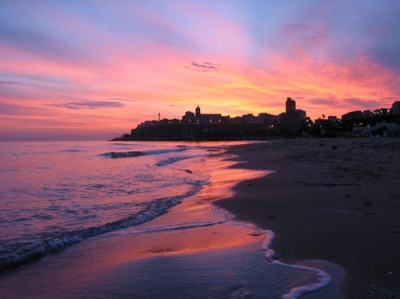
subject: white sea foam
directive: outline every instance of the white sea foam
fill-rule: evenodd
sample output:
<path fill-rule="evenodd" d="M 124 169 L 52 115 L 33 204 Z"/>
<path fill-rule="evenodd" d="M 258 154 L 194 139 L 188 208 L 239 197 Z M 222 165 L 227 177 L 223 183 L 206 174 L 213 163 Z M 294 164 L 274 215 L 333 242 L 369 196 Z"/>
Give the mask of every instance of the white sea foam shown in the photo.
<path fill-rule="evenodd" d="M 175 147 L 177 148 L 167 149 L 152 150 L 138 151 L 132 151 L 114 152 L 103 154 L 106 156 L 110 156 L 113 158 L 121 158 L 132 157 L 136 157 L 144 155 L 158 155 L 170 153 L 174 153 L 186 151 L 188 149 L 185 147 Z"/>
<path fill-rule="evenodd" d="M 81 241 L 88 238 L 134 226 L 133 231 L 138 234 L 155 233 L 168 234 L 169 231 L 208 228 L 215 230 L 213 226 L 240 225 L 250 229 L 248 235 L 255 236 L 264 233 L 266 237 L 261 249 L 269 264 L 285 267 L 284 271 L 291 269 L 303 270 L 316 274 L 319 278 L 315 284 L 300 286 L 292 289 L 282 298 L 299 298 L 305 294 L 321 289 L 329 283 L 329 275 L 318 269 L 296 265 L 288 265 L 273 259 L 274 251 L 269 247 L 274 232 L 261 230 L 249 224 L 233 221 L 233 216 L 227 212 L 221 211 L 218 219 L 203 217 L 203 210 L 197 205 L 191 206 L 175 218 L 178 222 L 163 222 L 161 215 L 170 216 L 172 207 L 179 210 L 192 195 L 196 194 L 195 200 L 220 198 L 231 194 L 226 190 L 238 181 L 251 179 L 265 175 L 266 171 L 247 171 L 235 169 L 219 170 L 228 166 L 233 162 L 222 161 L 218 147 L 209 151 L 210 146 L 179 146 L 175 144 L 128 144 L 122 143 L 88 146 L 58 143 L 52 152 L 47 152 L 48 145 L 27 151 L 29 154 L 13 156 L 15 152 L 1 152 L 0 159 L 6 169 L 18 169 L 2 176 L 0 171 L 0 189 L 8 210 L 0 211 L 3 229 L 0 233 L 0 247 L 8 250 L 0 263 L 4 271 Z M 252 294 L 253 289 L 244 287 L 232 292 L 238 296 Z M 111 159 L 111 149 L 119 157 L 138 157 L 130 159 Z M 210 158 L 217 160 L 203 162 L 209 152 L 219 153 Z M 25 236 L 24 243 L 13 236 Z M 13 245 L 6 248 L 3 244 Z M 19 219 L 17 226 L 14 219 Z M 197 193 L 201 189 L 202 196 Z M 254 277 L 252 272 L 248 277 Z M 215 170 L 214 175 L 209 175 Z"/>
<path fill-rule="evenodd" d="M 265 260 L 276 265 L 284 267 L 288 267 L 294 269 L 307 271 L 316 274 L 318 278 L 317 282 L 310 284 L 293 288 L 287 293 L 282 296 L 283 299 L 295 299 L 300 298 L 304 295 L 310 293 L 320 290 L 328 286 L 331 280 L 331 276 L 326 272 L 322 270 L 313 267 L 283 263 L 278 260 L 274 259 L 275 252 L 270 248 L 270 244 L 274 236 L 273 232 L 269 230 L 264 231 L 267 236 L 265 240 L 262 245 L 262 250 L 265 256 Z"/>
<path fill-rule="evenodd" d="M 148 233 L 154 233 L 170 231 L 181 230 L 189 229 L 206 227 L 218 225 L 222 224 L 227 223 L 224 219 L 220 221 L 199 222 L 187 223 L 183 223 L 175 225 L 166 225 L 147 227 L 146 228 L 138 227 L 136 232 L 137 234 Z"/>
<path fill-rule="evenodd" d="M 164 166 L 173 164 L 177 162 L 196 157 L 197 156 L 179 156 L 177 157 L 172 157 L 164 160 L 157 163 L 155 164 L 158 166 Z"/>
<path fill-rule="evenodd" d="M 3 199 L 4 210 L 0 211 L 0 217 L 4 224 L 0 233 L 0 272 L 13 268 L 28 261 L 33 260 L 87 238 L 115 230 L 137 225 L 153 219 L 167 212 L 170 207 L 180 203 L 183 199 L 197 193 L 207 182 L 208 178 L 200 173 L 185 172 L 174 168 L 172 164 L 203 155 L 207 155 L 207 151 L 196 146 L 179 146 L 175 143 L 94 143 L 15 143 L 0 150 L 0 193 Z M 130 159 L 109 159 L 113 157 L 120 158 L 130 156 L 138 158 Z M 157 166 L 158 162 L 165 167 Z"/>

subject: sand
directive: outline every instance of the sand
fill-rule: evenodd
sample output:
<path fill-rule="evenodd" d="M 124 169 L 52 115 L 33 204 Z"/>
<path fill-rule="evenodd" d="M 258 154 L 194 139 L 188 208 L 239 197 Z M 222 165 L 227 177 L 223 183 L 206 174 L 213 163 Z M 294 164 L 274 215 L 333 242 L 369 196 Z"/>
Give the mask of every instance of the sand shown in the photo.
<path fill-rule="evenodd" d="M 85 297 L 106 298 L 110 297 L 129 298 L 141 295 L 139 285 L 150 294 L 172 287 L 170 298 L 174 298 L 185 290 L 175 291 L 176 281 L 201 279 L 195 287 L 186 289 L 189 298 L 193 298 L 193 292 L 203 292 L 203 286 L 224 285 L 227 290 L 237 287 L 240 281 L 256 284 L 251 290 L 261 290 L 260 283 L 268 288 L 275 287 L 275 294 L 284 294 L 287 283 L 279 285 L 280 281 L 289 277 L 284 268 L 278 270 L 265 263 L 260 248 L 265 236 L 249 234 L 248 228 L 236 226 L 232 229 L 229 223 L 183 230 L 160 231 L 149 234 L 139 233 L 147 228 L 183 223 L 208 221 L 220 216 L 220 211 L 214 211 L 203 201 L 208 200 L 230 212 L 239 220 L 253 223 L 258 227 L 273 231 L 275 236 L 270 245 L 276 253 L 275 258 L 285 263 L 307 265 L 325 270 L 332 275 L 332 282 L 326 289 L 307 295 L 309 299 L 341 298 L 337 291 L 338 287 L 345 298 L 400 298 L 400 139 L 282 139 L 230 147 L 228 152 L 237 155 L 235 168 L 276 171 L 264 177 L 242 181 L 234 188 L 235 194 L 228 199 L 215 200 L 212 190 L 231 196 L 229 192 L 219 190 L 214 186 L 219 179 L 229 179 L 229 175 L 219 174 L 217 178 L 213 178 L 208 191 L 204 188 L 204 194 L 175 207 L 168 213 L 144 225 L 92 238 L 58 253 L 26 266 L 0 278 L 0 297 L 11 298 L 68 298 Z M 162 274 L 176 270 L 176 274 L 167 280 Z M 245 294 L 239 293 L 236 298 L 246 298 Z M 294 275 L 293 282 L 303 277 Z M 271 280 L 270 273 L 274 273 L 276 280 Z M 204 272 L 201 276 L 197 275 L 199 270 Z"/>
<path fill-rule="evenodd" d="M 294 263 L 309 260 L 324 260 L 343 267 L 346 273 L 340 284 L 340 288 L 346 298 L 400 298 L 400 139 L 379 138 L 341 139 L 282 139 L 230 148 L 230 153 L 237 155 L 238 164 L 233 167 L 275 170 L 276 172 L 259 179 L 241 182 L 235 188 L 236 195 L 232 198 L 219 201 L 215 204 L 233 213 L 237 219 L 250 222 L 264 229 L 269 229 L 275 232 L 275 237 L 270 246 L 276 251 L 276 258 L 283 262 Z"/>

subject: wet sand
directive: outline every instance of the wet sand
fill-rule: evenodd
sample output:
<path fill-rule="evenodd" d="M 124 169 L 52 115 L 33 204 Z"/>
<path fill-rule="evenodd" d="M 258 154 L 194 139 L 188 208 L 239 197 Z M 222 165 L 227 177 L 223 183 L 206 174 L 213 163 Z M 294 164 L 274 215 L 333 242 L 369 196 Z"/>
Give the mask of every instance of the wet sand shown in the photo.
<path fill-rule="evenodd" d="M 295 139 L 273 140 L 269 142 L 231 147 L 229 152 L 238 156 L 239 163 L 234 167 L 277 171 L 262 178 L 242 182 L 235 187 L 236 194 L 233 198 L 217 201 L 215 204 L 231 212 L 240 220 L 251 222 L 262 228 L 274 231 L 275 237 L 270 247 L 276 251 L 276 258 L 287 263 L 293 263 L 309 260 L 325 260 L 345 268 L 346 274 L 340 285 L 345 298 L 400 298 L 400 139 L 361 138 L 359 139 Z"/>
<path fill-rule="evenodd" d="M 56 254 L 47 256 L 36 262 L 24 266 L 0 277 L 0 298 L 211 298 L 281 298 L 285 294 L 292 294 L 291 290 L 320 282 L 322 277 L 315 272 L 302 268 L 267 262 L 263 250 L 271 235 L 268 231 L 264 231 L 247 223 L 232 221 L 232 215 L 221 209 L 216 209 L 212 201 L 232 196 L 231 187 L 236 182 L 258 178 L 265 175 L 266 171 L 242 171 L 238 169 L 227 168 L 232 162 L 221 162 L 219 154 L 207 158 L 203 167 L 218 163 L 211 172 L 210 184 L 205 185 L 200 192 L 174 207 L 167 213 L 141 225 L 115 231 L 87 239 Z M 337 290 L 341 270 L 335 265 L 320 261 L 308 261 L 309 266 L 336 273 L 332 278 L 332 284 L 326 288 L 306 297 L 318 299 L 325 298 L 337 299 L 342 298 Z"/>

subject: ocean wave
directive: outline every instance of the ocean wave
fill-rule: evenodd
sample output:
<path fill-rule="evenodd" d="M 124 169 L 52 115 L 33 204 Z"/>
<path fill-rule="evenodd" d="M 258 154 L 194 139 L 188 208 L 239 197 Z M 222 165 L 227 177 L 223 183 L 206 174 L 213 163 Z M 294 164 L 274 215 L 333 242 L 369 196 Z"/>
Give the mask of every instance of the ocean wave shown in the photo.
<path fill-rule="evenodd" d="M 134 157 L 139 156 L 143 154 L 143 152 L 139 151 L 129 151 L 127 152 L 111 152 L 110 154 L 112 158 L 119 158 L 130 157 Z"/>
<path fill-rule="evenodd" d="M 0 169 L 0 173 L 14 172 L 18 172 L 20 170 L 16 169 Z"/>
<path fill-rule="evenodd" d="M 133 145 L 129 142 L 124 142 L 126 143 L 122 142 L 114 142 L 112 143 L 111 144 L 111 145 L 116 146 L 127 146 L 131 147 Z"/>
<path fill-rule="evenodd" d="M 182 156 L 178 157 L 172 157 L 164 160 L 157 163 L 156 162 L 156 166 L 164 166 L 173 164 L 177 162 L 192 158 L 196 157 L 194 156 Z M 187 172 L 189 173 L 188 170 Z"/>
<path fill-rule="evenodd" d="M 169 149 L 154 150 L 144 151 L 132 151 L 116 152 L 112 152 L 103 154 L 103 156 L 109 156 L 112 158 L 121 158 L 132 157 L 136 157 L 144 155 L 157 155 L 161 154 L 170 153 L 181 152 L 187 150 L 187 148 L 185 147 L 175 147 L 177 148 Z"/>
<path fill-rule="evenodd" d="M 76 230 L 62 233 L 56 236 L 51 237 L 32 247 L 16 252 L 9 256 L 0 259 L 0 274 L 2 274 L 23 265 L 39 259 L 45 256 L 59 251 L 71 245 L 76 244 L 85 239 L 118 230 L 123 229 L 142 224 L 151 220 L 168 212 L 169 209 L 178 204 L 184 199 L 193 195 L 199 190 L 199 188 L 195 188 L 190 191 L 182 195 L 173 197 L 156 199 L 148 203 L 142 211 L 116 221 L 110 222 L 103 225 Z"/>
<path fill-rule="evenodd" d="M 283 299 L 296 299 L 301 297 L 307 294 L 320 290 L 324 288 L 329 284 L 331 280 L 331 276 L 326 272 L 321 269 L 316 268 L 297 264 L 287 264 L 275 259 L 274 260 L 275 252 L 270 248 L 270 244 L 274 236 L 273 232 L 269 230 L 265 230 L 264 232 L 267 236 L 262 245 L 262 251 L 264 255 L 265 260 L 273 264 L 294 269 L 307 271 L 313 273 L 318 277 L 317 282 L 292 288 L 290 291 L 282 296 Z"/>
<path fill-rule="evenodd" d="M 151 227 L 143 229 L 138 229 L 137 234 L 157 233 L 160 232 L 173 231 L 189 229 L 206 227 L 218 225 L 227 223 L 227 220 L 222 220 L 218 221 L 200 222 L 187 223 L 183 223 L 175 225 L 166 225 Z"/>
<path fill-rule="evenodd" d="M 61 153 L 76 153 L 87 152 L 87 150 L 73 149 L 65 149 L 63 150 L 58 151 Z"/>

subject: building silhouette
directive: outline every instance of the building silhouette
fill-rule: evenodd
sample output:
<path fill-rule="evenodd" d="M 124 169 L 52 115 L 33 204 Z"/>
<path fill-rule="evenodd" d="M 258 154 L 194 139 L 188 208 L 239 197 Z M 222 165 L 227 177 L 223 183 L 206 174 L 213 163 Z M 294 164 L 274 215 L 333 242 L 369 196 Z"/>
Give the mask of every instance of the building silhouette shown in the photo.
<path fill-rule="evenodd" d="M 313 123 L 304 110 L 296 109 L 296 101 L 288 96 L 285 103 L 285 112 L 278 115 L 274 115 L 267 113 L 261 113 L 257 116 L 248 114 L 231 118 L 229 115 L 202 113 L 199 105 L 195 108 L 195 112 L 188 111 L 179 119 L 160 119 L 160 113 L 157 120 L 146 121 L 138 125 L 136 129 L 132 129 L 130 134 L 123 135 L 122 139 L 127 140 L 193 140 L 244 139 L 260 139 L 272 136 L 304 136 L 315 135 L 323 137 L 346 136 L 363 136 L 380 134 L 387 136 L 400 136 L 400 101 L 394 102 L 391 109 L 381 108 L 373 111 L 367 110 L 363 111 L 359 110 L 345 113 L 340 120 L 335 116 L 330 116 L 326 120 L 324 115 Z"/>
<path fill-rule="evenodd" d="M 291 112 L 296 111 L 296 104 L 295 100 L 294 100 L 290 97 L 288 97 L 286 103 L 286 113 L 290 113 Z"/>
<path fill-rule="evenodd" d="M 279 114 L 281 134 L 286 135 L 295 135 L 300 134 L 301 128 L 301 123 L 302 117 L 306 118 L 306 114 L 304 110 L 298 111 L 296 109 L 296 102 L 290 97 L 288 97 L 285 105 L 286 109 L 284 110 L 287 112 Z"/>
<path fill-rule="evenodd" d="M 400 115 L 400 101 L 397 101 L 392 104 L 391 113 L 394 115 Z"/>

